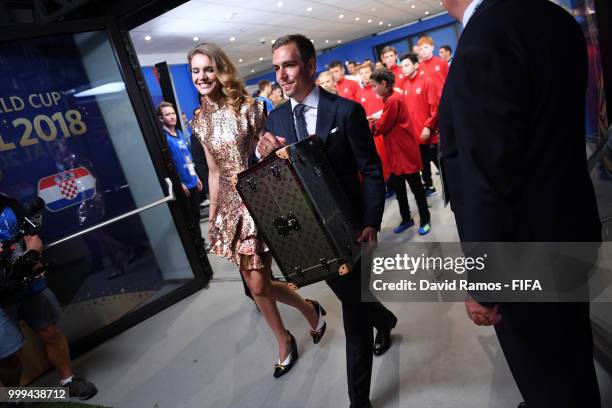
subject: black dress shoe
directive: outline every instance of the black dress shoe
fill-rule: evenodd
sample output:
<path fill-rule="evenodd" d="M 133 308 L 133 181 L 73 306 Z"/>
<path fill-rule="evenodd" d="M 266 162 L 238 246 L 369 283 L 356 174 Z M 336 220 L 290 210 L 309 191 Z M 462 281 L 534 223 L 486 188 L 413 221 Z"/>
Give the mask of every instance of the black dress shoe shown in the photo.
<path fill-rule="evenodd" d="M 320 330 L 310 330 L 310 333 L 313 339 L 313 344 L 318 344 L 323 336 L 326 330 L 326 322 L 325 322 Z M 323 319 L 326 314 L 325 310 L 317 301 L 305 299 L 312 304 L 317 314 L 319 319 Z"/>
<path fill-rule="evenodd" d="M 284 365 L 280 362 L 275 365 L 274 374 L 274 378 L 278 378 L 284 375 L 289 372 L 294 365 L 298 358 L 297 345 L 295 339 L 288 330 L 287 333 L 290 336 L 291 342 L 289 354 L 290 358 L 288 363 Z"/>
<path fill-rule="evenodd" d="M 517 408 L 527 408 L 527 404 L 525 402 L 521 402 L 518 406 Z"/>
<path fill-rule="evenodd" d="M 397 321 L 397 317 L 391 313 L 390 314 L 387 324 L 384 328 L 378 329 L 375 340 L 373 353 L 377 356 L 381 356 L 390 348 L 391 344 L 391 330 L 396 327 Z"/>

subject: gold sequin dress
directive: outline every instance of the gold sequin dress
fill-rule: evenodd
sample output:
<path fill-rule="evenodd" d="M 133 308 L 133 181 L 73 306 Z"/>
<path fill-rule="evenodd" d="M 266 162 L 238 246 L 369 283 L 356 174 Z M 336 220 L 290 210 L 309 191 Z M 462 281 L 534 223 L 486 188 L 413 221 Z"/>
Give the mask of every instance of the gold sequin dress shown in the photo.
<path fill-rule="evenodd" d="M 238 173 L 248 168 L 248 160 L 250 153 L 254 150 L 265 121 L 264 104 L 255 102 L 243 103 L 238 118 L 230 107 L 218 103 L 204 104 L 193 121 L 193 130 L 200 141 L 214 158 L 219 171 L 219 190 L 217 200 L 217 211 L 214 219 L 209 220 L 209 241 L 215 254 L 226 258 L 236 263 L 241 270 L 259 269 L 263 267 L 262 256 L 266 249 L 264 243 L 257 238 L 257 230 L 254 222 L 236 189 L 233 181 Z"/>

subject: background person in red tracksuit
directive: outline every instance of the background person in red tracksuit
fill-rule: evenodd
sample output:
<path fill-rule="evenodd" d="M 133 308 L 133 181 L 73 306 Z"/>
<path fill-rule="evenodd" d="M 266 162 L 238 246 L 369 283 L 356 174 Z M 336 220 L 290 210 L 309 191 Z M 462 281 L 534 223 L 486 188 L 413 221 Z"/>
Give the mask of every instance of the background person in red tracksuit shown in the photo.
<path fill-rule="evenodd" d="M 392 46 L 385 46 L 381 53 L 381 58 L 387 69 L 394 74 L 395 80 L 395 84 L 394 86 L 398 92 L 401 92 L 402 87 L 405 80 L 405 77 L 400 66 L 398 64 L 398 57 L 396 49 Z"/>
<path fill-rule="evenodd" d="M 331 72 L 336 83 L 336 88 L 338 95 L 351 100 L 358 102 L 357 98 L 357 94 L 361 89 L 360 85 L 356 82 L 345 78 L 345 74 L 344 65 L 340 61 L 336 60 L 329 63 L 329 71 Z"/>
<path fill-rule="evenodd" d="M 358 72 L 364 86 L 357 95 L 357 100 L 363 107 L 370 123 L 373 123 L 373 115 L 382 112 L 384 105 L 383 98 L 375 93 L 370 83 L 370 78 L 374 69 L 372 63 L 364 63 L 358 67 Z M 381 160 L 384 180 L 387 182 L 389 178 L 390 172 L 384 144 L 384 138 L 380 135 L 374 136 L 374 140 L 377 152 Z"/>
<path fill-rule="evenodd" d="M 418 39 L 419 55 L 419 75 L 430 77 L 436 85 L 439 97 L 441 96 L 445 81 L 448 75 L 449 67 L 448 63 L 444 60 L 433 55 L 434 47 L 434 41 L 430 36 L 426 35 Z"/>
<path fill-rule="evenodd" d="M 401 233 L 415 224 L 411 216 L 405 182 L 407 181 L 415 198 L 419 209 L 420 223 L 419 234 L 424 235 L 430 232 L 430 215 L 424 191 L 419 172 L 422 168 L 422 164 L 416 135 L 414 133 L 402 95 L 393 91 L 395 77 L 393 73 L 385 69 L 374 70 L 370 80 L 372 87 L 377 94 L 383 97 L 384 105 L 382 116 L 376 121 L 374 131 L 375 135 L 383 135 L 385 139 L 385 146 L 389 162 L 390 170 L 394 175 L 392 179 L 393 188 L 396 194 L 402 218 L 401 224 L 394 229 L 394 233 Z"/>
<path fill-rule="evenodd" d="M 439 98 L 436 87 L 432 79 L 426 76 L 418 75 L 419 64 L 417 55 L 411 53 L 401 57 L 401 66 L 406 79 L 403 88 L 404 99 L 407 107 L 411 124 L 418 141 L 423 165 L 422 177 L 425 188 L 425 196 L 435 195 L 436 190 L 433 184 L 431 170 L 431 161 L 435 164 L 436 168 L 440 168 L 437 160 L 439 138 L 437 130 Z"/>
<path fill-rule="evenodd" d="M 375 69 L 371 63 L 365 63 L 359 66 L 359 75 L 364 86 L 362 89 L 360 89 L 357 95 L 358 102 L 363 106 L 368 118 L 374 114 L 383 110 L 384 105 L 383 98 L 375 93 L 370 82 L 370 78 Z"/>

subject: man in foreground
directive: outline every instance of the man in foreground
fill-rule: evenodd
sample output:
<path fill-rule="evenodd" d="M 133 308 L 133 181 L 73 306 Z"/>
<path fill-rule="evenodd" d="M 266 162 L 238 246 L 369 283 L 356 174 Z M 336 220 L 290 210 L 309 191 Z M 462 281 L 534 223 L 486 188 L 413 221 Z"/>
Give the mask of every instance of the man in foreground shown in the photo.
<path fill-rule="evenodd" d="M 363 108 L 357 103 L 329 93 L 315 85 L 314 78 L 316 71 L 316 53 L 311 41 L 303 35 L 296 34 L 278 38 L 273 47 L 273 63 L 277 81 L 291 101 L 270 113 L 266 127 L 267 133 L 261 138 L 257 148 L 260 155 L 266 156 L 285 144 L 291 144 L 315 134 L 322 140 L 323 150 L 354 209 L 353 217 L 362 229 L 357 241 L 375 244 L 384 208 L 384 185 L 380 164 Z M 380 355 L 387 351 L 391 343 L 390 331 L 397 324 L 397 318 L 379 302 L 361 302 L 361 267 L 358 263 L 350 274 L 326 281 L 342 303 L 343 317 L 346 340 L 348 389 L 351 408 L 371 408 L 369 397 L 373 358 L 373 354 Z M 373 327 L 378 330 L 373 348 Z M 359 182 L 358 172 L 363 176 L 363 184 Z"/>
<path fill-rule="evenodd" d="M 461 242 L 598 242 L 601 238 L 601 228 L 592 184 L 587 170 L 584 136 L 584 108 L 587 77 L 587 57 L 584 37 L 576 21 L 561 8 L 546 0 L 444 0 L 444 8 L 465 26 L 439 106 L 440 160 L 444 188 L 454 211 Z M 477 325 L 493 325 L 515 380 L 528 408 L 599 408 L 601 404 L 593 361 L 593 346 L 588 303 L 482 303 L 468 298 L 465 305 L 469 316 Z M 573 50 L 572 58 L 567 58 L 567 49 Z"/>

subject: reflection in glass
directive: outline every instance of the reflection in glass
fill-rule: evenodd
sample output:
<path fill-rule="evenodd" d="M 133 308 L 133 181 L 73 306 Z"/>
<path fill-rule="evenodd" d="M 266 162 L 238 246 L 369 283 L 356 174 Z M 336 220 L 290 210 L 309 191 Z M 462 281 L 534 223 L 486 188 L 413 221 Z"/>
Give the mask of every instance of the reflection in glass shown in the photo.
<path fill-rule="evenodd" d="M 42 240 L 47 244 L 162 198 L 164 194 L 133 110 L 112 47 L 105 32 L 88 32 L 38 38 L 0 45 L 3 58 L 0 64 L 0 167 L 3 176 L 0 182 L 0 191 L 26 201 L 37 195 L 43 196 L 47 204 L 43 214 Z M 48 277 L 50 286 L 64 307 L 60 325 L 71 341 L 79 340 L 193 279 L 193 275 L 168 207 L 161 205 L 46 250 L 45 257 L 56 262 Z"/>

